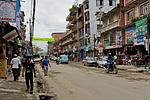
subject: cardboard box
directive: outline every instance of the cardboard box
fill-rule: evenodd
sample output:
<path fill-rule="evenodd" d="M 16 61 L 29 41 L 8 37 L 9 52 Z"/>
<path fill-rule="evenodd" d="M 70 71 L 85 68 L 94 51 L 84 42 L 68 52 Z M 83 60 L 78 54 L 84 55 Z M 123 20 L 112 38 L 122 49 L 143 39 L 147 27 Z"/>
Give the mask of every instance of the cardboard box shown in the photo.
<path fill-rule="evenodd" d="M 7 68 L 7 60 L 5 59 L 0 59 L 0 68 Z"/>
<path fill-rule="evenodd" d="M 0 68 L 0 77 L 2 78 L 6 78 L 7 76 L 7 68 Z"/>
<path fill-rule="evenodd" d="M 0 59 L 2 59 L 6 57 L 6 53 L 5 48 L 6 50 L 5 44 L 0 44 Z"/>

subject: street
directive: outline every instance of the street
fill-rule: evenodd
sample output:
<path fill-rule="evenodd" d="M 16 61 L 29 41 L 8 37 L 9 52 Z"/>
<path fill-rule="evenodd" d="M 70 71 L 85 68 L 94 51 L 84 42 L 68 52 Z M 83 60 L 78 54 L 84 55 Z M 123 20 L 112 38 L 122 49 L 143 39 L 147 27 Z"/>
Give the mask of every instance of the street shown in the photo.
<path fill-rule="evenodd" d="M 149 91 L 150 89 L 149 85 L 150 79 L 149 81 L 150 78 L 148 74 L 129 72 L 124 71 L 119 69 L 119 73 L 117 75 L 113 74 L 106 74 L 102 68 L 97 68 L 84 66 L 78 63 L 72 62 L 68 64 L 62 64 L 56 65 L 55 62 L 51 62 L 51 68 L 49 68 L 48 76 L 44 76 L 43 72 L 39 65 L 37 63 L 38 70 L 43 79 L 47 84 L 49 86 L 46 88 L 50 88 L 50 91 L 54 92 L 59 100 L 129 100 L 150 99 Z"/>

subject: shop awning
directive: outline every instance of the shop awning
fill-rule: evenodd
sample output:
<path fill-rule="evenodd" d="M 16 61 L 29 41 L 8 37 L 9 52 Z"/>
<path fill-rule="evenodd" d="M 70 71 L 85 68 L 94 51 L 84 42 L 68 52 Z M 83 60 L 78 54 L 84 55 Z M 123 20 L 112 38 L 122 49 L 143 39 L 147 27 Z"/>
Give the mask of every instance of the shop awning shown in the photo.
<path fill-rule="evenodd" d="M 10 25 L 8 25 L 2 35 L 2 39 L 3 38 L 8 42 L 12 41 L 13 42 L 16 37 L 19 37 L 21 40 L 21 37 L 18 31 L 17 32 L 17 28 Z"/>

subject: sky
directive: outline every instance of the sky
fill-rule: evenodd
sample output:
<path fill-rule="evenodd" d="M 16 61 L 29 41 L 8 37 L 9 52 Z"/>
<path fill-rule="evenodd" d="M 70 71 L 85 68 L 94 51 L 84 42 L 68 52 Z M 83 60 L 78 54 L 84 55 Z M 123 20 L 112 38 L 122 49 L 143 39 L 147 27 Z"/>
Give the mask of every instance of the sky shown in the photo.
<path fill-rule="evenodd" d="M 65 32 L 66 30 L 66 26 L 68 22 L 66 20 L 67 15 L 68 17 L 69 12 L 69 8 L 71 8 L 75 1 L 76 0 L 36 0 L 36 7 L 35 24 L 34 33 L 34 37 L 41 37 L 51 38 L 51 33 L 56 32 Z M 25 0 L 25 2 L 22 2 L 21 5 L 21 10 L 25 12 L 25 22 L 23 22 L 27 25 L 26 30 L 26 39 L 29 40 L 29 24 L 27 24 L 27 22 L 31 16 L 31 1 L 34 1 L 32 0 Z M 47 42 L 45 42 L 33 41 L 33 45 L 34 44 L 41 48 L 45 51 L 47 51 Z M 79 0 L 79 3 L 82 3 L 83 1 L 84 0 Z"/>

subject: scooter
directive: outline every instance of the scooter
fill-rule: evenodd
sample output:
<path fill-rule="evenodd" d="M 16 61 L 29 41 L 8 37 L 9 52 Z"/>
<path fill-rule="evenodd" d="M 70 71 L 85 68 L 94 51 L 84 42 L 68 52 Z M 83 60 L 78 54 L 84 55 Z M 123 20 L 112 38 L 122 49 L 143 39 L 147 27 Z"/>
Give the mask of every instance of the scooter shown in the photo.
<path fill-rule="evenodd" d="M 114 72 L 112 73 L 116 74 L 118 73 L 118 70 L 116 66 L 116 62 L 111 62 L 113 63 L 106 62 L 108 63 L 104 65 L 104 69 L 106 73 L 110 72 Z M 108 72 L 108 64 L 110 64 L 110 68 Z"/>

